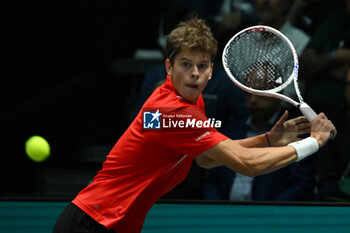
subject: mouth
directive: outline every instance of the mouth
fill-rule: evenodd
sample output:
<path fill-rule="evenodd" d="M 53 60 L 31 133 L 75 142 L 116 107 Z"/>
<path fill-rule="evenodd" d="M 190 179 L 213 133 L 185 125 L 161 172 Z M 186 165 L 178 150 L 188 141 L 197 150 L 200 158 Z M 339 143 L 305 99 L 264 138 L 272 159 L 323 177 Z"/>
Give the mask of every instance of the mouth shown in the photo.
<path fill-rule="evenodd" d="M 187 87 L 194 89 L 198 89 L 198 85 L 194 84 L 186 84 Z"/>

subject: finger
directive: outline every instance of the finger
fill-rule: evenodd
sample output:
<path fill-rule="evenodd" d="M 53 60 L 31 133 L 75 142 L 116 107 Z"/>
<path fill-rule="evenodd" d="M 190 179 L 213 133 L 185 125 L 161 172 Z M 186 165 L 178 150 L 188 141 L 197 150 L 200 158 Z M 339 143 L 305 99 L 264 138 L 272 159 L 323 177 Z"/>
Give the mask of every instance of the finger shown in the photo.
<path fill-rule="evenodd" d="M 297 125 L 298 124 L 305 122 L 309 122 L 307 118 L 305 116 L 301 116 L 293 119 Z"/>
<path fill-rule="evenodd" d="M 296 135 L 301 135 L 310 133 L 311 129 L 310 131 L 310 128 L 306 128 L 298 130 L 298 134 Z"/>
<path fill-rule="evenodd" d="M 309 122 L 304 122 L 306 123 L 301 123 L 297 125 L 297 129 L 299 130 L 306 129 L 310 129 L 311 127 L 311 123 Z"/>
<path fill-rule="evenodd" d="M 288 121 L 286 122 L 293 122 L 293 126 L 294 125 L 300 124 L 305 122 L 309 122 L 305 116 L 302 116 L 298 117 L 291 119 Z"/>
<path fill-rule="evenodd" d="M 305 116 L 299 116 L 301 117 L 294 118 L 285 122 L 285 126 L 289 126 L 292 127 L 296 125 L 304 123 L 308 123 L 309 122 Z"/>
<path fill-rule="evenodd" d="M 280 118 L 276 124 L 277 125 L 281 125 L 285 122 L 288 117 L 289 114 L 287 110 L 286 110 L 282 116 Z"/>
<path fill-rule="evenodd" d="M 322 119 L 328 119 L 324 113 L 322 111 L 318 116 Z"/>

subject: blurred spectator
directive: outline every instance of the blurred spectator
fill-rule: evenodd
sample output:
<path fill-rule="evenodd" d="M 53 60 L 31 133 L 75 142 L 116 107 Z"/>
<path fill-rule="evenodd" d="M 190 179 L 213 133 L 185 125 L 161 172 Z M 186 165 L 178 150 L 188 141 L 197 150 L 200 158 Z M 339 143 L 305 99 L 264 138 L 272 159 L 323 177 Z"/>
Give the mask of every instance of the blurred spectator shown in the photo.
<path fill-rule="evenodd" d="M 334 11 L 339 5 L 340 1 L 326 0 L 294 0 L 289 12 L 288 13 L 288 20 L 296 27 L 301 29 L 310 35 L 312 35 L 317 27 L 326 19 L 330 12 Z"/>
<path fill-rule="evenodd" d="M 206 178 L 205 182 L 203 195 L 205 199 L 216 200 L 249 201 L 303 201 L 312 199 L 314 184 L 314 169 L 312 161 L 312 157 L 307 159 L 293 164 L 271 173 L 254 177 L 248 177 L 235 172 L 224 166 L 218 167 L 211 169 L 209 174 Z M 279 100 L 268 97 L 264 97 L 247 94 L 246 99 L 247 108 L 250 115 L 246 119 L 235 122 L 226 129 L 224 133 L 232 139 L 241 139 L 247 137 L 251 137 L 268 131 L 280 117 L 283 112 Z"/>
<path fill-rule="evenodd" d="M 310 38 L 306 33 L 295 27 L 287 20 L 287 16 L 293 1 L 291 0 L 255 0 L 255 5 L 258 16 L 261 24 L 267 25 L 279 30 L 291 41 L 294 46 L 299 56 L 301 54 L 308 43 Z"/>
<path fill-rule="evenodd" d="M 269 26 L 274 28 L 278 30 L 286 36 L 290 40 L 299 56 L 301 55 L 309 42 L 310 36 L 301 30 L 293 26 L 287 19 L 288 13 L 293 2 L 292 0 L 255 0 L 255 7 L 259 20 L 256 24 L 261 24 Z M 284 90 L 284 94 L 296 100 L 295 90 L 293 85 L 288 85 Z M 295 111 L 297 109 L 291 107 L 288 103 L 282 102 L 283 106 L 291 111 Z M 302 80 L 299 84 L 301 93 L 303 93 L 303 85 Z"/>
<path fill-rule="evenodd" d="M 334 110 L 332 119 L 338 130 L 338 136 L 317 153 L 319 153 L 316 159 L 317 189 L 318 187 L 317 195 L 315 196 L 315 200 L 320 201 L 350 201 L 350 151 L 348 147 L 350 140 L 350 67 L 348 67 L 346 81 L 345 83 L 346 87 L 345 98 L 346 96 L 346 103 Z"/>
<path fill-rule="evenodd" d="M 308 92 L 307 97 L 310 103 L 315 106 L 315 108 L 326 112 L 333 109 L 334 105 L 338 105 L 344 97 L 342 95 L 344 87 L 341 83 L 344 80 L 346 72 L 346 68 L 350 63 L 350 0 L 343 0 L 344 7 L 338 8 L 338 10 L 323 22 L 321 26 L 317 30 L 311 40 L 301 59 L 303 62 L 300 69 L 302 78 L 306 80 Z M 323 94 L 327 91 L 327 95 Z"/>
<path fill-rule="evenodd" d="M 257 17 L 256 12 L 254 6 L 254 0 L 224 0 L 217 15 L 212 18 L 215 23 L 216 33 L 220 44 L 222 48 L 230 38 L 239 31 L 247 27 L 253 25 L 257 21 Z"/>
<path fill-rule="evenodd" d="M 250 25 L 257 20 L 254 7 L 254 0 L 173 0 L 168 3 L 168 10 L 165 11 L 159 25 L 159 34 L 158 43 L 164 50 L 166 37 L 169 32 L 178 22 L 194 15 L 198 15 L 199 17 L 204 19 L 211 29 L 219 43 L 218 54 L 222 50 L 225 43 L 231 37 L 239 30 Z"/>

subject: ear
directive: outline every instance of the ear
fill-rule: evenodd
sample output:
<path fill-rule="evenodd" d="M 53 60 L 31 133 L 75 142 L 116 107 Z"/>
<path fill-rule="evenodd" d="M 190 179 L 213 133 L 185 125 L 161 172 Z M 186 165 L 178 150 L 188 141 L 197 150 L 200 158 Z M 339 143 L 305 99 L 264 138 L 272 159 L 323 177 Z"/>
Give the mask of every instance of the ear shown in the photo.
<path fill-rule="evenodd" d="M 211 63 L 211 70 L 210 75 L 208 79 L 209 80 L 211 80 L 212 76 L 213 69 L 214 63 Z"/>
<path fill-rule="evenodd" d="M 172 65 L 169 59 L 166 59 L 165 61 L 165 65 L 167 73 L 167 74 L 171 76 L 172 74 Z"/>

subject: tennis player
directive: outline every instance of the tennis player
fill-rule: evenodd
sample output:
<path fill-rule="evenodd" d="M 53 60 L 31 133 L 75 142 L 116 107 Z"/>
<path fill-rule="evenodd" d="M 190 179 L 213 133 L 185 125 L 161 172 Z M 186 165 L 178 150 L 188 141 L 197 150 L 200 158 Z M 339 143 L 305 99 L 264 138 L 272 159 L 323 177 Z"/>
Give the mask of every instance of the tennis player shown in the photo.
<path fill-rule="evenodd" d="M 315 152 L 327 142 L 331 130 L 336 133 L 335 127 L 322 113 L 315 118 L 311 124 L 306 122 L 305 116 L 286 121 L 287 111 L 268 133 L 251 138 L 235 141 L 229 139 L 212 127 L 204 127 L 205 124 L 198 124 L 193 122 L 204 122 L 208 120 L 205 114 L 203 101 L 201 93 L 211 78 L 213 67 L 213 59 L 217 49 L 217 43 L 210 30 L 201 19 L 196 18 L 180 23 L 167 37 L 167 51 L 168 57 L 165 62 L 166 69 L 168 73 L 165 83 L 156 89 L 145 103 L 142 109 L 130 126 L 112 149 L 98 174 L 94 177 L 93 182 L 80 192 L 58 219 L 53 231 L 55 233 L 86 232 L 106 232 L 129 233 L 141 232 L 144 220 L 148 211 L 159 198 L 184 180 L 194 160 L 202 167 L 209 168 L 220 165 L 224 165 L 244 175 L 253 176 L 270 172 L 283 167 L 290 163 L 298 161 Z M 161 118 L 166 120 L 168 127 L 148 129 L 145 125 L 146 114 L 152 114 L 151 122 L 155 122 Z M 193 124 L 188 126 L 176 123 L 174 117 L 183 117 Z M 310 137 L 296 142 L 298 134 L 302 134 L 311 131 Z"/>

